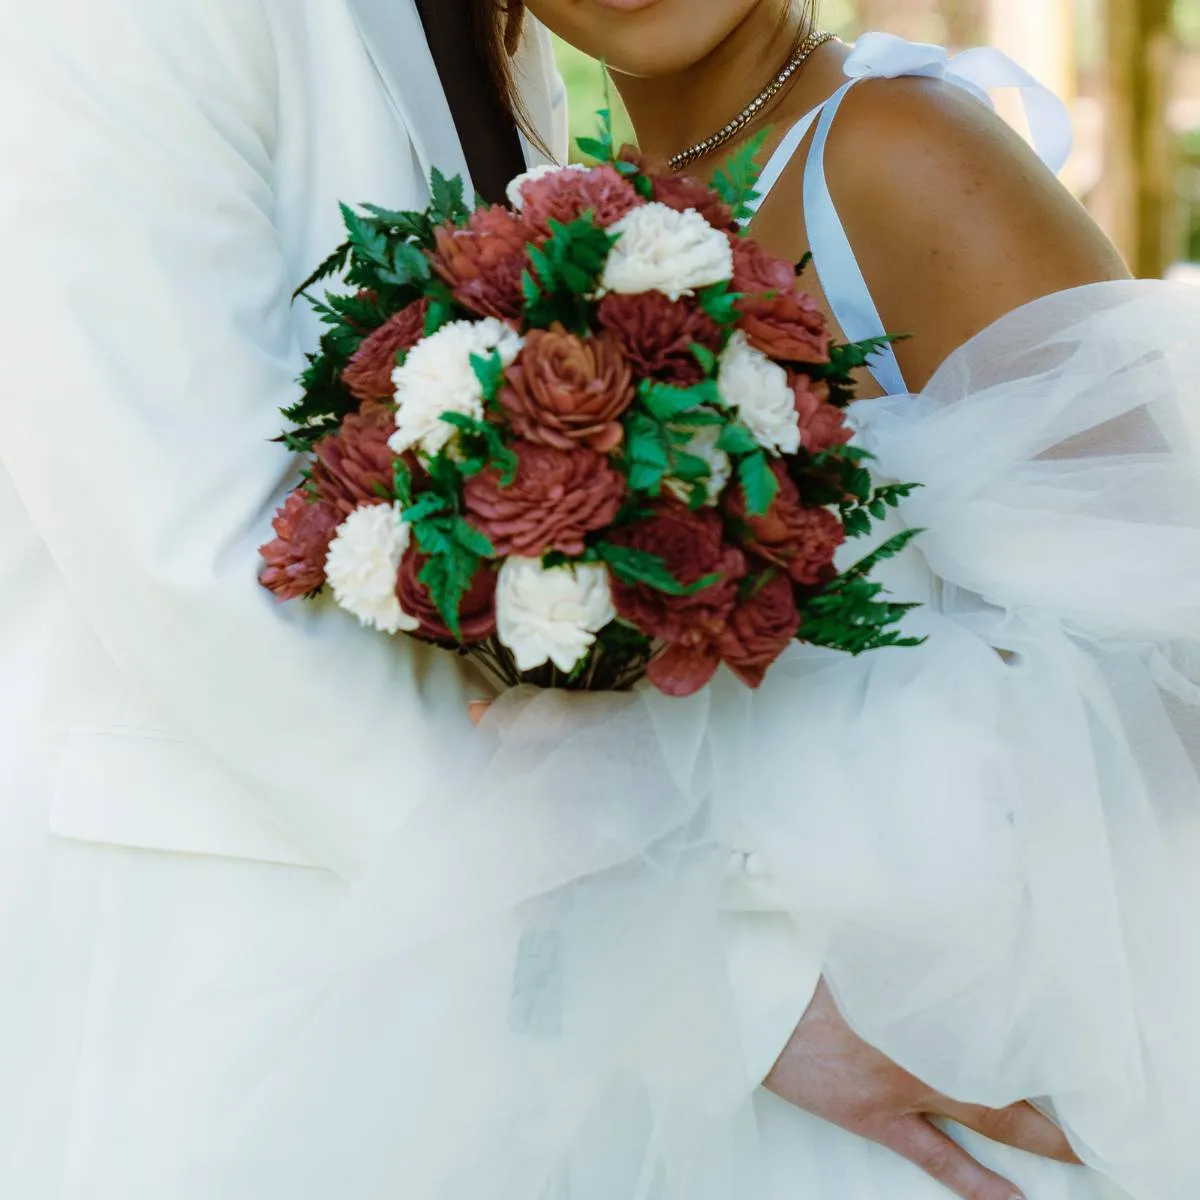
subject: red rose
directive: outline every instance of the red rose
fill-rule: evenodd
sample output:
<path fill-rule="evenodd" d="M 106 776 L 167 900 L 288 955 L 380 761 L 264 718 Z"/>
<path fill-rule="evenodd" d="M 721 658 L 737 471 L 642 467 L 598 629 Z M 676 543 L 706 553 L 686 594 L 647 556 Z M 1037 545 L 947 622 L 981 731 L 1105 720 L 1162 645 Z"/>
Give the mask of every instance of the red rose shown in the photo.
<path fill-rule="evenodd" d="M 591 211 L 596 224 L 603 229 L 613 225 L 633 209 L 645 203 L 632 185 L 608 164 L 585 170 L 564 169 L 527 182 L 520 188 L 524 204 L 522 216 L 531 229 L 544 236 L 549 236 L 551 219 L 565 225 Z"/>
<path fill-rule="evenodd" d="M 764 582 L 760 581 L 738 605 L 730 617 L 720 643 L 721 658 L 748 687 L 755 688 L 760 686 L 770 665 L 775 662 L 796 636 L 799 623 L 799 615 L 791 581 L 783 573 L 776 573 Z"/>
<path fill-rule="evenodd" d="M 786 260 L 767 253 L 755 240 L 734 235 L 729 238 L 733 251 L 734 259 L 733 290 L 745 296 L 740 306 L 744 311 L 773 294 L 791 293 L 797 290 L 798 280 L 794 266 Z"/>
<path fill-rule="evenodd" d="M 634 295 L 608 294 L 601 303 L 597 315 L 598 322 L 614 336 L 639 378 L 652 378 L 675 386 L 688 387 L 700 382 L 706 376 L 692 349 L 693 344 L 700 344 L 716 354 L 721 347 L 722 331 L 693 298 L 673 301 L 659 291 Z"/>
<path fill-rule="evenodd" d="M 816 383 L 801 375 L 794 375 L 790 381 L 795 397 L 802 443 L 805 450 L 814 455 L 847 444 L 854 435 L 846 424 L 844 411 L 828 401 L 828 387 L 822 383 Z"/>
<path fill-rule="evenodd" d="M 311 499 L 303 489 L 297 489 L 289 495 L 274 517 L 273 526 L 277 538 L 259 549 L 266 566 L 260 582 L 280 600 L 296 599 L 318 592 L 326 583 L 325 564 L 330 544 L 340 523 L 339 515 L 328 505 Z"/>
<path fill-rule="evenodd" d="M 498 556 L 540 557 L 552 549 L 571 556 L 583 553 L 586 534 L 606 527 L 614 520 L 625 497 L 626 481 L 603 454 L 583 448 L 563 451 L 528 441 L 518 441 L 513 447 L 520 463 L 513 483 L 505 488 L 497 470 L 487 470 L 468 480 L 464 488 L 464 507 L 471 522 L 490 539 Z"/>
<path fill-rule="evenodd" d="M 412 349 L 423 337 L 429 302 L 422 298 L 408 305 L 367 337 L 342 373 L 343 381 L 352 394 L 362 403 L 392 401 L 395 391 L 392 379 L 398 353 Z"/>
<path fill-rule="evenodd" d="M 738 227 L 731 210 L 710 187 L 693 176 L 656 176 L 653 181 L 653 200 L 677 211 L 695 210 L 711 225 L 718 230 L 734 232 Z"/>
<path fill-rule="evenodd" d="M 701 689 L 711 678 L 720 662 L 719 643 L 724 626 L 737 601 L 737 584 L 747 571 L 744 553 L 725 542 L 722 518 L 713 508 L 693 512 L 684 505 L 669 500 L 656 505 L 653 516 L 614 532 L 609 541 L 657 556 L 680 584 L 691 585 L 712 574 L 717 581 L 691 596 L 671 596 L 645 585 L 613 582 L 614 605 L 621 617 L 655 640 L 666 643 L 664 650 L 654 659 L 647 673 L 651 683 L 669 695 L 684 696 Z"/>
<path fill-rule="evenodd" d="M 498 396 L 516 433 L 522 438 L 567 451 L 578 444 L 608 454 L 623 441 L 624 431 L 619 419 L 632 402 L 635 394 L 631 370 L 616 341 L 608 335 L 579 339 L 557 324 L 549 330 L 533 330 L 527 335 L 521 354 L 506 374 L 507 385 Z"/>
<path fill-rule="evenodd" d="M 488 564 L 480 568 L 461 602 L 459 616 L 462 636 L 460 641 L 455 640 L 420 576 L 429 558 L 411 546 L 402 560 L 398 576 L 397 597 L 403 610 L 421 623 L 415 635 L 443 645 L 471 645 L 485 640 L 495 634 L 495 594 L 497 578 L 495 570 Z"/>
<path fill-rule="evenodd" d="M 368 401 L 357 413 L 347 416 L 338 432 L 320 440 L 313 449 L 316 457 L 311 474 L 311 480 L 321 500 L 333 506 L 341 520 L 363 504 L 391 502 L 394 484 L 395 454 L 387 444 L 395 429 L 394 410 L 383 404 Z"/>
<path fill-rule="evenodd" d="M 741 326 L 753 346 L 776 361 L 795 363 L 828 363 L 831 337 L 825 317 L 819 310 L 812 296 L 794 291 L 778 293 L 773 299 L 743 300 L 740 305 L 742 312 Z"/>
<path fill-rule="evenodd" d="M 433 267 L 450 287 L 456 300 L 475 314 L 506 320 L 517 318 L 523 310 L 522 275 L 529 265 L 527 248 L 532 233 L 523 220 L 502 207 L 494 206 L 474 212 L 464 229 L 446 225 L 435 231 L 436 248 L 430 257 Z"/>
<path fill-rule="evenodd" d="M 779 484 L 779 490 L 766 515 L 750 515 L 746 514 L 744 494 L 740 487 L 730 487 L 723 496 L 726 512 L 745 525 L 748 532 L 745 548 L 763 559 L 783 568 L 794 583 L 809 586 L 829 581 L 836 572 L 833 564 L 837 549 L 845 542 L 845 531 L 837 517 L 827 509 L 806 507 L 801 504 L 798 490 L 782 465 L 778 462 L 771 464 Z"/>

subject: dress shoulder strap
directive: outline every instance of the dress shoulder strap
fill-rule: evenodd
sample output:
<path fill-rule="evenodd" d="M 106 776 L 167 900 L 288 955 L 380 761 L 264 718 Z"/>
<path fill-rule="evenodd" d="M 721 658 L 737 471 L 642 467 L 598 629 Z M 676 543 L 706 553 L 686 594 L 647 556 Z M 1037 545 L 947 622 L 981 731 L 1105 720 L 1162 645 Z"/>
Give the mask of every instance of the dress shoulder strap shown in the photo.
<path fill-rule="evenodd" d="M 989 89 L 1016 86 L 1022 95 L 1035 149 L 1052 170 L 1060 170 L 1070 153 L 1072 137 L 1068 111 L 1057 98 L 1009 58 L 994 49 L 976 49 L 951 58 L 941 47 L 912 43 L 888 34 L 865 34 L 845 63 L 846 82 L 828 99 L 793 125 L 768 161 L 760 178 L 755 211 L 766 199 L 811 133 L 813 137 L 804 175 L 804 214 L 814 266 L 831 309 L 847 338 L 853 342 L 883 337 L 887 333 L 834 202 L 826 178 L 825 157 L 829 135 L 846 94 L 863 79 L 914 76 L 938 78 L 963 88 L 990 107 Z M 887 394 L 904 394 L 908 389 L 892 346 L 886 344 L 869 360 L 868 369 Z"/>

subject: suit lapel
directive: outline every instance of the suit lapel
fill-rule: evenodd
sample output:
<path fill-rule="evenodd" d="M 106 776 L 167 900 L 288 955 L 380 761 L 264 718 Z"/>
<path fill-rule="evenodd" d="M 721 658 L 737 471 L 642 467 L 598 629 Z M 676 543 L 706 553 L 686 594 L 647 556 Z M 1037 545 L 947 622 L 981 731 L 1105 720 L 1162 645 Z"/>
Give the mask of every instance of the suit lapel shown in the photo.
<path fill-rule="evenodd" d="M 467 183 L 468 195 L 472 194 L 472 183 L 467 163 L 421 21 L 411 0 L 347 0 L 382 83 L 408 130 L 426 178 L 434 165 L 446 176 L 461 175 Z"/>

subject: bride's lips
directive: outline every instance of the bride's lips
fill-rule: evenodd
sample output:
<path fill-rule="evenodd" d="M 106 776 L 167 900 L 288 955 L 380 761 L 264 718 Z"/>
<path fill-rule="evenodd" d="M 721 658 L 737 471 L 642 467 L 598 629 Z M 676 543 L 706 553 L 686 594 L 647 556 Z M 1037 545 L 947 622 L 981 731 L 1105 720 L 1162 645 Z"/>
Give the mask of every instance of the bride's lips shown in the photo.
<path fill-rule="evenodd" d="M 592 2 L 599 7 L 622 12 L 635 12 L 650 7 L 659 2 L 659 0 L 592 0 Z"/>

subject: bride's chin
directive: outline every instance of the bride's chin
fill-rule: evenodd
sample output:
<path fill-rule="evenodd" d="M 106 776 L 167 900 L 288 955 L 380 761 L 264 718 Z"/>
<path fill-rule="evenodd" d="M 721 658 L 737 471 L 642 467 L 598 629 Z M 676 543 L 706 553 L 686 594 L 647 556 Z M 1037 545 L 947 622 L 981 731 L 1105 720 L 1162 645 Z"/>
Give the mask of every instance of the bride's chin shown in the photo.
<path fill-rule="evenodd" d="M 682 71 L 705 58 L 741 19 L 743 9 L 750 9 L 760 0 L 526 0 L 529 9 L 556 33 L 593 58 L 604 60 L 615 73 L 640 78 L 656 78 Z"/>

